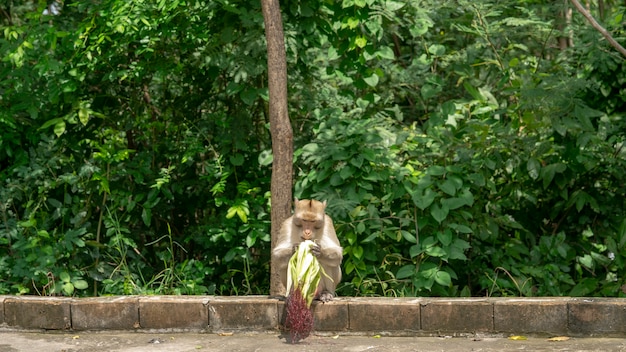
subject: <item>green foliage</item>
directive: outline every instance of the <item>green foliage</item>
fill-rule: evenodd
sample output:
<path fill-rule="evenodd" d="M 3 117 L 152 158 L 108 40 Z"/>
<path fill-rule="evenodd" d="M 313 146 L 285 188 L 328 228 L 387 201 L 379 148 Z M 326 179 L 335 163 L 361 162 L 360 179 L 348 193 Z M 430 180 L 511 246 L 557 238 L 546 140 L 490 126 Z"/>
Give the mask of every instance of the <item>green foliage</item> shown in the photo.
<path fill-rule="evenodd" d="M 624 62 L 581 17 L 566 24 L 559 16 L 565 3 L 534 1 L 440 1 L 345 0 L 335 1 L 282 2 L 289 69 L 290 114 L 295 132 L 296 196 L 326 199 L 345 253 L 340 294 L 400 296 L 504 296 L 567 295 L 624 296 L 626 252 L 624 81 Z M 258 1 L 76 1 L 66 2 L 57 16 L 43 15 L 45 2 L 27 1 L 3 5 L 0 73 L 0 293 L 81 296 L 111 294 L 265 294 L 269 285 L 271 143 L 268 128 L 264 27 Z M 604 24 L 619 42 L 624 42 L 623 7 L 606 6 Z M 559 49 L 558 40 L 572 36 L 574 47 Z"/>
<path fill-rule="evenodd" d="M 239 11 L 225 4 L 106 1 L 97 4 L 79 1 L 65 4 L 59 16 L 41 16 L 36 3 L 17 9 L 20 17 L 11 19 L 0 44 L 3 48 L 3 71 L 0 127 L 3 137 L 0 147 L 2 223 L 0 229 L 3 281 L 0 288 L 3 292 L 35 293 L 53 279 L 65 283 L 66 272 L 75 290 L 54 291 L 66 295 L 158 293 L 262 293 L 268 286 L 269 231 L 269 196 L 261 188 L 269 182 L 270 171 L 257 165 L 257 148 L 268 149 L 269 137 L 265 125 L 264 63 L 254 58 L 264 53 L 262 18 L 258 5 Z M 89 290 L 71 280 L 88 277 Z M 244 23 L 226 29 L 222 23 Z"/>

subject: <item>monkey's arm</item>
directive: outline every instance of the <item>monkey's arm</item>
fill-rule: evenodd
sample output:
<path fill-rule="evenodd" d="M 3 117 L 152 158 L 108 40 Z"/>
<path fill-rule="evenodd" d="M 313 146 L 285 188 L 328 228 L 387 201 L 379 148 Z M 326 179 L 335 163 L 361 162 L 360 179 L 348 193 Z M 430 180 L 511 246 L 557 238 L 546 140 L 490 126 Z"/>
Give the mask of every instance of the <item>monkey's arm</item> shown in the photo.
<path fill-rule="evenodd" d="M 343 256 L 343 250 L 339 243 L 333 224 L 332 219 L 326 215 L 325 224 L 322 238 L 317 241 L 318 247 L 314 249 L 313 253 L 316 255 L 321 262 L 339 266 L 341 264 Z"/>
<path fill-rule="evenodd" d="M 320 245 L 319 250 L 318 260 L 323 263 L 325 263 L 337 265 L 341 264 L 343 256 L 343 251 L 342 247 L 335 245 L 326 246 Z"/>
<path fill-rule="evenodd" d="M 289 241 L 284 241 L 275 247 L 272 253 L 272 257 L 280 261 L 281 266 L 288 263 L 288 259 L 293 255 L 294 249 L 294 245 Z"/>

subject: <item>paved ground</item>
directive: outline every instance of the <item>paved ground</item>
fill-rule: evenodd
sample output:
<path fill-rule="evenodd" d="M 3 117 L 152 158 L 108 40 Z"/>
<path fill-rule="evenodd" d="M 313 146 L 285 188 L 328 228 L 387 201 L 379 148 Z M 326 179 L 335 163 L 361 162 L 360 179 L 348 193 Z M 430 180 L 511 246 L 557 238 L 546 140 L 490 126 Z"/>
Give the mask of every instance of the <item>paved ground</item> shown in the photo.
<path fill-rule="evenodd" d="M 626 351 L 626 338 L 571 338 L 566 341 L 552 342 L 545 338 L 529 338 L 525 340 L 511 340 L 504 337 L 460 337 L 450 338 L 428 337 L 387 337 L 357 336 L 311 336 L 296 345 L 287 344 L 279 334 L 255 333 L 251 334 L 239 333 L 223 336 L 215 334 L 183 333 L 84 332 L 76 333 L 45 333 L 0 331 L 0 352 L 27 351 L 86 352 L 136 352 L 143 351 L 152 352 L 173 351 L 180 352 L 203 351 L 305 351 L 309 352 L 322 351 L 347 351 L 351 352 L 372 351 L 487 351 L 491 352 L 500 351 Z"/>

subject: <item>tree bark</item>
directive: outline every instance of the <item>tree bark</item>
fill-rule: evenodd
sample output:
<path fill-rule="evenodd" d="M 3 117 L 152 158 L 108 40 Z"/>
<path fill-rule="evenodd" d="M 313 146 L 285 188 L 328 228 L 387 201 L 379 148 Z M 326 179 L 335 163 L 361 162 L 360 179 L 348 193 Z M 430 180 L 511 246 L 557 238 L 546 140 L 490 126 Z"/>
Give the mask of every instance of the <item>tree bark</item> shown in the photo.
<path fill-rule="evenodd" d="M 594 28 L 602 34 L 613 47 L 626 57 L 626 49 L 619 44 L 611 35 L 607 30 L 603 28 L 583 6 L 578 0 L 571 0 L 572 3 L 577 9 L 588 21 Z"/>
<path fill-rule="evenodd" d="M 571 28 L 568 28 L 571 26 L 572 14 L 572 9 L 568 7 L 568 0 L 563 0 L 563 8 L 559 12 L 557 24 L 561 34 L 558 38 L 559 50 L 565 50 L 569 47 L 573 47 L 573 32 Z M 567 27 L 567 34 L 565 31 Z"/>
<path fill-rule="evenodd" d="M 293 133 L 288 114 L 287 95 L 287 70 L 283 28 L 279 4 L 279 0 L 261 0 L 267 45 L 270 129 L 273 155 L 271 186 L 271 250 L 275 247 L 282 222 L 291 215 L 291 210 L 293 175 Z M 272 261 L 270 265 L 270 295 L 274 296 L 284 293 L 284 289 L 280 280 L 276 264 Z"/>

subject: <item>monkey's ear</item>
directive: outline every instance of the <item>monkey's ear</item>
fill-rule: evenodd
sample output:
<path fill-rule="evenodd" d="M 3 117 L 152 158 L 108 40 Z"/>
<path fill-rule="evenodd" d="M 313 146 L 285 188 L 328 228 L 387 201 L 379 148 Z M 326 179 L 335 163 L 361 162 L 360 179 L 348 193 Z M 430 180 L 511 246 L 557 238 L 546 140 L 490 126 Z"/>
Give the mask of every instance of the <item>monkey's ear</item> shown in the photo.
<path fill-rule="evenodd" d="M 325 199 L 322 203 L 323 207 L 326 208 L 327 202 Z"/>

